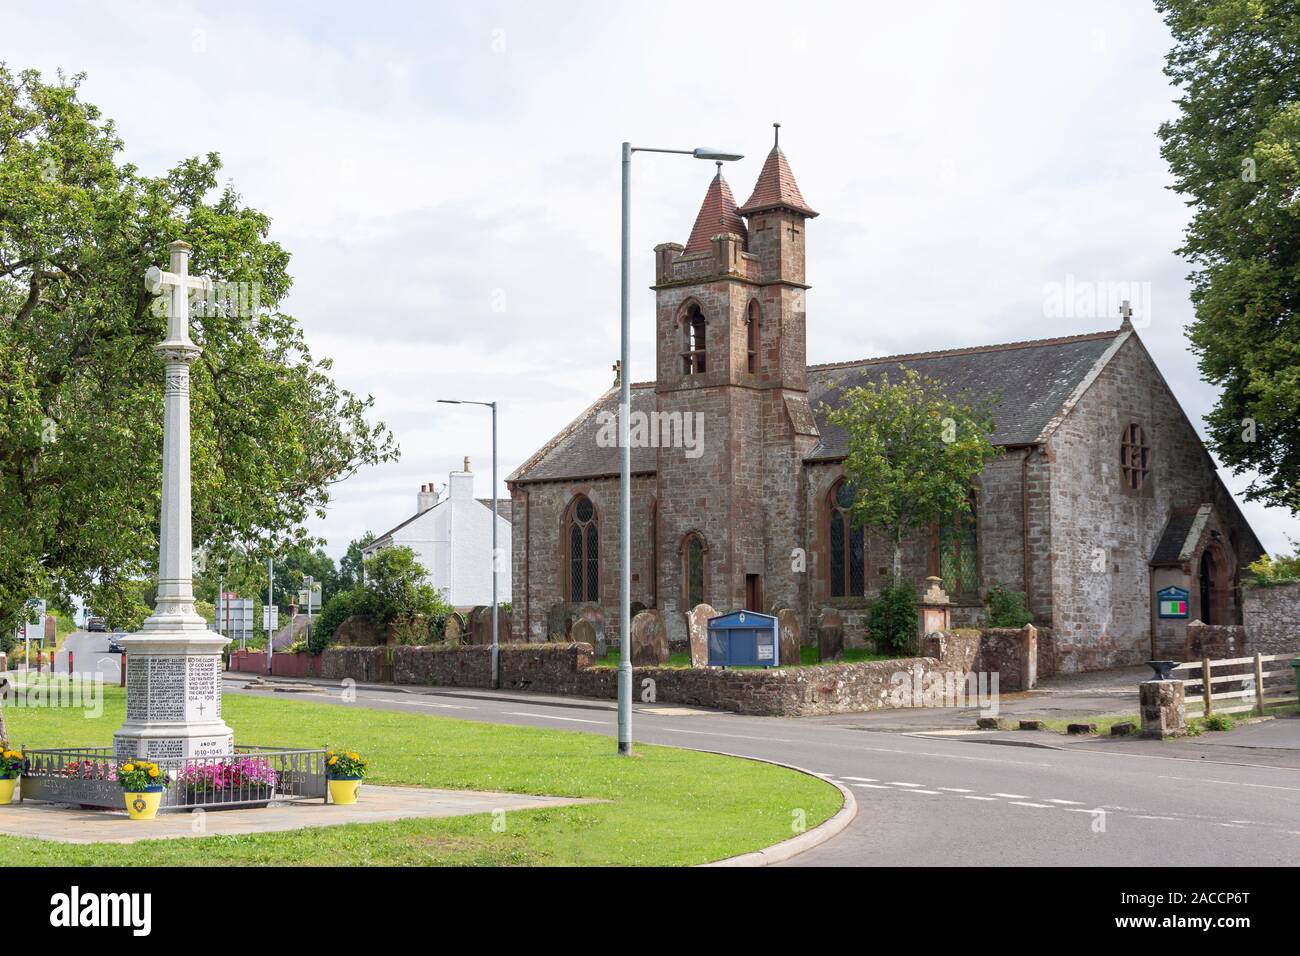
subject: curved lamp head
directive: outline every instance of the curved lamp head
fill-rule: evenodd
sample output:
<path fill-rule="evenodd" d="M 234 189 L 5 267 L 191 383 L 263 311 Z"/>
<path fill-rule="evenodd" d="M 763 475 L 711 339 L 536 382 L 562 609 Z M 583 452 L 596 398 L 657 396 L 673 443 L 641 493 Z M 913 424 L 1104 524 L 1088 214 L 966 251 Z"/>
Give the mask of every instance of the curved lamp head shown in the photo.
<path fill-rule="evenodd" d="M 706 147 L 698 147 L 693 150 L 692 154 L 695 158 L 700 159 L 719 161 L 737 161 L 743 159 L 743 154 L 728 152 L 714 148 Z"/>

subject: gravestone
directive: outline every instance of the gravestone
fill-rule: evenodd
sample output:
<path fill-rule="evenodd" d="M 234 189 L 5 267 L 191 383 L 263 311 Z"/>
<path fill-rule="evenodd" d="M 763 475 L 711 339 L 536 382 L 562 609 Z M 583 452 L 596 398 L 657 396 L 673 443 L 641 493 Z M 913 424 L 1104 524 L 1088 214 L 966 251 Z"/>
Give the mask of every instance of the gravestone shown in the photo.
<path fill-rule="evenodd" d="M 801 629 L 798 616 L 794 610 L 787 608 L 782 608 L 776 613 L 780 654 L 780 664 L 786 666 L 797 665 L 801 663 Z"/>
<path fill-rule="evenodd" d="M 570 639 L 574 641 L 586 641 L 592 644 L 595 656 L 601 659 L 606 655 L 608 648 L 604 613 L 598 605 L 587 604 L 580 609 L 576 620 L 570 633 Z M 576 637 L 578 623 L 585 623 L 591 628 L 592 640 Z"/>
<path fill-rule="evenodd" d="M 817 643 L 820 660 L 824 662 L 843 658 L 844 645 L 843 622 L 838 612 L 829 608 L 824 608 L 819 615 L 817 623 Z"/>
<path fill-rule="evenodd" d="M 630 641 L 631 658 L 633 666 L 657 666 L 666 662 L 669 656 L 668 635 L 660 615 L 655 609 L 639 612 L 631 622 Z"/>
<path fill-rule="evenodd" d="M 563 642 L 568 641 L 572 622 L 572 605 L 566 602 L 559 602 L 548 609 L 546 620 L 547 642 Z"/>
<path fill-rule="evenodd" d="M 444 630 L 444 638 L 448 643 L 459 644 L 464 643 L 465 633 L 465 623 L 463 618 L 459 612 L 452 612 L 447 619 Z"/>
<path fill-rule="evenodd" d="M 468 624 L 469 642 L 474 645 L 488 646 L 492 644 L 492 608 L 488 605 L 474 607 L 470 614 Z M 504 607 L 498 605 L 498 643 L 503 644 L 510 640 L 510 619 Z"/>
<path fill-rule="evenodd" d="M 580 619 L 574 623 L 570 636 L 571 640 L 575 643 L 584 643 L 590 645 L 593 649 L 593 657 L 599 659 L 605 656 L 605 647 L 603 638 L 599 636 L 597 630 L 589 620 Z"/>
<path fill-rule="evenodd" d="M 145 275 L 145 287 L 152 293 L 166 292 L 169 302 L 166 340 L 154 347 L 164 367 L 162 477 L 157 594 L 154 611 L 137 632 L 119 638 L 127 653 L 127 718 L 114 736 L 114 755 L 118 761 L 140 756 L 175 769 L 188 757 L 222 757 L 233 752 L 233 733 L 221 717 L 222 652 L 230 641 L 210 631 L 197 611 L 192 581 L 190 367 L 203 351 L 189 337 L 189 296 L 193 290 L 211 290 L 211 279 L 189 276 L 189 245 L 179 240 L 168 244 L 170 272 L 151 267 Z"/>
<path fill-rule="evenodd" d="M 705 667 L 708 663 L 708 640 L 707 623 L 710 618 L 717 617 L 718 613 L 711 605 L 702 603 L 686 614 L 687 620 L 691 661 L 692 667 Z"/>

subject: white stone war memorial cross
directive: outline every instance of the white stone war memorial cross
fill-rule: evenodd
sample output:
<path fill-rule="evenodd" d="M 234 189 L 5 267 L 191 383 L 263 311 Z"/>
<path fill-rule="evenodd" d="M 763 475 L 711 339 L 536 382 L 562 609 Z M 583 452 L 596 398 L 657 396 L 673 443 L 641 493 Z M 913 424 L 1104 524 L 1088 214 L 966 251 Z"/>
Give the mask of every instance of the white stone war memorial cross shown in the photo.
<path fill-rule="evenodd" d="M 233 752 L 233 733 L 221 718 L 222 651 L 229 640 L 210 631 L 196 609 L 192 583 L 190 365 L 202 352 L 190 339 L 190 290 L 210 291 L 211 279 L 188 275 L 190 246 L 180 240 L 169 244 L 170 271 L 151 267 L 144 276 L 147 290 L 169 295 L 167 337 L 155 349 L 165 364 L 162 493 L 157 600 L 154 611 L 138 631 L 120 639 L 127 652 L 127 717 L 114 739 L 115 759 L 142 757 L 167 766 L 178 767 L 185 758 L 226 756 Z"/>

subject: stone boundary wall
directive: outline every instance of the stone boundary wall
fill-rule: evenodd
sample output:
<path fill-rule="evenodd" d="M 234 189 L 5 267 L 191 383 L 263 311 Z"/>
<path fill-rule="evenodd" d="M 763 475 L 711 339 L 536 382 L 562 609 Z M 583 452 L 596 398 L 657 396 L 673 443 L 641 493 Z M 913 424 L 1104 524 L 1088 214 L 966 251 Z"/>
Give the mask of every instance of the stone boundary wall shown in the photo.
<path fill-rule="evenodd" d="M 1264 586 L 1246 586 L 1242 588 L 1242 603 L 1243 623 L 1248 639 L 1251 652 L 1266 655 L 1300 653 L 1300 583 Z"/>
<path fill-rule="evenodd" d="M 1267 653 L 1253 646 L 1248 646 L 1248 636 L 1245 628 L 1240 625 L 1207 625 L 1193 620 L 1186 626 L 1184 645 L 1182 649 L 1184 662 L 1198 661 L 1205 657 L 1215 660 L 1238 658 L 1253 653 Z"/>
<path fill-rule="evenodd" d="M 892 708 L 899 673 L 915 684 L 936 675 L 963 677 L 977 654 L 978 635 L 954 638 L 942 650 L 947 660 L 926 657 L 763 670 L 725 670 L 704 668 L 634 667 L 633 692 L 640 700 L 647 680 L 653 680 L 655 702 L 715 708 L 753 716 L 803 716 L 861 712 Z M 585 643 L 503 644 L 500 648 L 501 689 L 611 699 L 617 695 L 617 669 L 592 666 L 592 646 Z M 487 688 L 490 683 L 490 647 L 403 646 L 392 648 L 391 680 L 399 684 Z M 373 683 L 381 679 L 388 648 L 329 648 L 323 653 L 323 678 Z"/>

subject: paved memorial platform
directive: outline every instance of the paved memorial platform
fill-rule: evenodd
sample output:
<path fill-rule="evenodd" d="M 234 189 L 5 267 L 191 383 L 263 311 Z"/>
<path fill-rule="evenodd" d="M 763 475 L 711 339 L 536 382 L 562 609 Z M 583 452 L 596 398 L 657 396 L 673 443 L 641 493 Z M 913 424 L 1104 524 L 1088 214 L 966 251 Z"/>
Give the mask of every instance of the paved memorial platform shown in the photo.
<path fill-rule="evenodd" d="M 0 835 L 48 840 L 76 844 L 103 843 L 135 843 L 143 840 L 192 838 L 290 831 L 304 828 L 393 821 L 414 818 L 433 818 L 556 807 L 601 801 L 590 799 L 540 796 L 512 793 L 449 790 L 364 784 L 358 804 L 343 806 L 316 802 L 275 804 L 265 808 L 163 813 L 151 821 L 131 821 L 123 811 L 84 810 L 45 803 L 13 803 L 0 809 Z"/>

